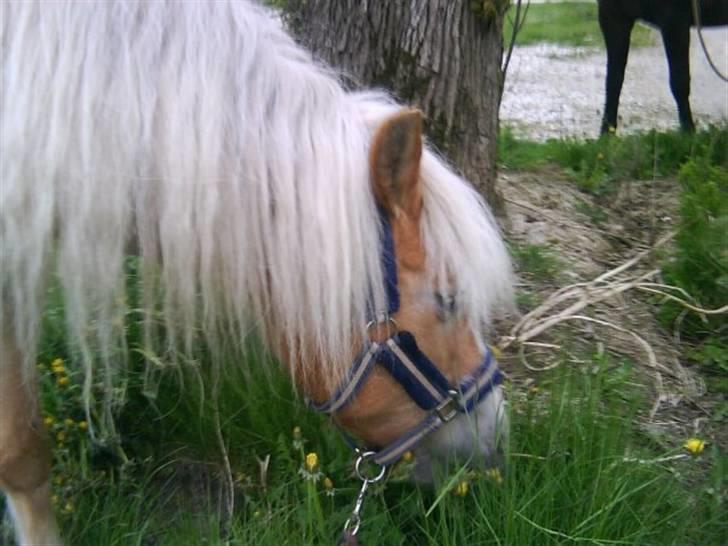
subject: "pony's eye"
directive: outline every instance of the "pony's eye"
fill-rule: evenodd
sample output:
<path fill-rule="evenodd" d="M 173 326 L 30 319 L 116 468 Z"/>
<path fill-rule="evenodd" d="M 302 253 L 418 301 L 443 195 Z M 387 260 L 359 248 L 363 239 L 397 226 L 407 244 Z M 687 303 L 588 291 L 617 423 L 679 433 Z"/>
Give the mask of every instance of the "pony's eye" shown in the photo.
<path fill-rule="evenodd" d="M 436 291 L 434 294 L 434 298 L 436 303 L 438 318 L 443 322 L 454 315 L 457 309 L 457 302 L 454 294 L 445 294 Z"/>

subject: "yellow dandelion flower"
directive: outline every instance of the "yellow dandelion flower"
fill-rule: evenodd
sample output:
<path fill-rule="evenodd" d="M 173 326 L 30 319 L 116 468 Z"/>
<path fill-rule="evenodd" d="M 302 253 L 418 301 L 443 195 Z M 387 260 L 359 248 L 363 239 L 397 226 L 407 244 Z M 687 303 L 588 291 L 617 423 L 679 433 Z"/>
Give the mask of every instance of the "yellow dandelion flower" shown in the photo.
<path fill-rule="evenodd" d="M 66 439 L 66 433 L 63 431 L 59 431 L 56 435 L 56 439 L 58 442 L 59 443 L 63 443 Z"/>
<path fill-rule="evenodd" d="M 56 381 L 59 386 L 67 386 L 70 382 L 69 378 L 65 376 L 61 376 L 63 377 L 59 377 Z"/>
<path fill-rule="evenodd" d="M 603 160 L 605 156 L 604 155 L 603 153 L 599 152 L 597 155 L 597 160 Z"/>
<path fill-rule="evenodd" d="M 75 424 L 74 420 L 70 418 L 66 418 L 64 421 L 64 425 L 67 427 L 73 427 L 74 423 Z"/>
<path fill-rule="evenodd" d="M 540 390 L 540 388 L 536 385 L 532 385 L 529 389 L 529 394 L 533 395 L 537 394 Z"/>
<path fill-rule="evenodd" d="M 312 473 L 316 471 L 319 465 L 319 461 L 317 453 L 311 452 L 306 455 L 305 460 L 305 465 L 307 470 Z"/>
<path fill-rule="evenodd" d="M 469 491 L 469 484 L 467 480 L 462 480 L 458 482 L 453 491 L 456 496 L 463 497 L 467 495 Z"/>
<path fill-rule="evenodd" d="M 696 455 L 702 453 L 705 447 L 705 441 L 697 438 L 690 438 L 685 442 L 684 447 L 693 454 Z"/>
<path fill-rule="evenodd" d="M 499 469 L 497 468 L 490 468 L 485 471 L 485 476 L 492 481 L 500 485 L 503 481 L 503 479 Z"/>
<path fill-rule="evenodd" d="M 325 491 L 325 495 L 329 497 L 333 497 L 335 494 L 334 484 L 332 480 L 328 477 L 325 477 L 323 481 L 324 491 Z"/>
<path fill-rule="evenodd" d="M 292 442 L 294 449 L 299 450 L 303 450 L 303 440 L 301 428 L 298 426 L 294 427 L 292 432 L 293 442 Z"/>
<path fill-rule="evenodd" d="M 53 425 L 55 421 L 55 419 L 51 416 L 46 416 L 43 421 L 46 427 L 49 427 Z"/>
<path fill-rule="evenodd" d="M 86 430 L 88 429 L 88 423 L 84 420 L 78 422 L 78 428 L 85 431 Z"/>
<path fill-rule="evenodd" d="M 414 461 L 415 456 L 413 452 L 411 451 L 406 451 L 403 455 L 402 457 L 403 461 L 408 463 Z"/>
<path fill-rule="evenodd" d="M 54 373 L 58 374 L 62 374 L 66 372 L 66 369 L 63 363 L 63 359 L 55 359 L 51 364 L 51 368 Z"/>
<path fill-rule="evenodd" d="M 63 512 L 67 514 L 69 514 L 73 512 L 74 511 L 74 507 L 72 503 L 71 502 L 67 502 L 64 506 L 63 508 Z"/>
<path fill-rule="evenodd" d="M 305 457 L 302 465 L 299 470 L 299 475 L 308 481 L 316 482 L 323 478 L 323 474 L 319 468 L 319 460 L 318 455 L 314 452 L 309 452 Z"/>

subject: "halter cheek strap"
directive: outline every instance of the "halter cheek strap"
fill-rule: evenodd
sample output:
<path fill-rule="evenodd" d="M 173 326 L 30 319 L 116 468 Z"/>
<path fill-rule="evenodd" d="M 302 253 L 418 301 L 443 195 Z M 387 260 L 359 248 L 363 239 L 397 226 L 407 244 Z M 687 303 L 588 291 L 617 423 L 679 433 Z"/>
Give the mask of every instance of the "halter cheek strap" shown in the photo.
<path fill-rule="evenodd" d="M 379 450 L 371 459 L 382 466 L 394 463 L 406 452 L 414 448 L 422 439 L 459 415 L 468 413 L 501 382 L 501 375 L 491 351 L 487 349 L 483 361 L 473 372 L 462 379 L 454 388 L 436 367 L 417 346 L 414 336 L 407 331 L 399 332 L 382 343 L 371 342 L 355 361 L 348 376 L 330 399 L 322 404 L 308 403 L 313 409 L 331 415 L 335 414 L 345 408 L 355 397 L 368 378 L 375 365 L 379 365 L 388 371 L 419 407 L 428 412 L 425 418 L 395 441 Z"/>
<path fill-rule="evenodd" d="M 394 463 L 406 452 L 412 449 L 424 438 L 460 414 L 467 414 L 500 383 L 502 378 L 491 351 L 487 348 L 483 360 L 474 372 L 465 377 L 454 387 L 418 347 L 414 335 L 406 331 L 399 331 L 381 343 L 370 341 L 355 360 L 346 378 L 330 399 L 323 403 L 317 404 L 309 400 L 309 406 L 318 411 L 332 415 L 344 409 L 356 396 L 367 380 L 374 366 L 379 364 L 398 382 L 417 405 L 427 412 L 427 417 L 395 441 L 374 453 L 371 458 L 375 463 L 385 466 Z M 384 213 L 380 212 L 382 231 L 382 265 L 388 302 L 388 312 L 379 314 L 376 322 L 387 322 L 400 307 L 395 250 L 391 227 Z"/>

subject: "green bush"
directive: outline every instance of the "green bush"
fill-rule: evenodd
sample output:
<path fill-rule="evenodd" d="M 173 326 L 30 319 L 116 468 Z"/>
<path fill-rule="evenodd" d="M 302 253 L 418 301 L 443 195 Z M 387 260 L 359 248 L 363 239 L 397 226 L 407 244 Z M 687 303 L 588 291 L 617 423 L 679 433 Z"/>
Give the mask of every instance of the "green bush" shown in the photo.
<path fill-rule="evenodd" d="M 671 260 L 663 269 L 666 281 L 685 290 L 703 307 L 714 309 L 728 304 L 728 169 L 711 165 L 705 160 L 694 160 L 685 164 L 679 173 L 682 187 L 680 224 L 676 238 L 676 248 Z M 664 304 L 661 311 L 661 318 L 672 325 L 681 316 L 677 326 L 682 337 L 687 340 L 698 343 L 698 347 L 689 353 L 706 368 L 728 374 L 728 324 L 724 315 L 701 316 L 692 312 L 682 318 L 683 307 L 671 301 Z"/>

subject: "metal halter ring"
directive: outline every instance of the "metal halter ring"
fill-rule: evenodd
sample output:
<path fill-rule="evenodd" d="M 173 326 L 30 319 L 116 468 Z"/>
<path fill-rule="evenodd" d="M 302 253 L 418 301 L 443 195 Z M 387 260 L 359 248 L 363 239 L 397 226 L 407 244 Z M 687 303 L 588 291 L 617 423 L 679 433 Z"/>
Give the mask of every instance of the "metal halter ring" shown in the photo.
<path fill-rule="evenodd" d="M 379 482 L 384 476 L 387 469 L 385 465 L 380 465 L 379 473 L 373 477 L 366 476 L 361 466 L 363 462 L 367 461 L 376 455 L 376 453 L 372 451 L 367 451 L 359 454 L 356 460 L 355 467 L 355 471 L 358 478 L 364 482 L 373 483 Z"/>
<path fill-rule="evenodd" d="M 366 325 L 367 334 L 370 334 L 372 328 L 382 325 L 386 325 L 388 336 L 398 331 L 399 327 L 395 319 L 391 316 L 387 314 L 382 313 L 374 319 L 369 321 Z"/>

